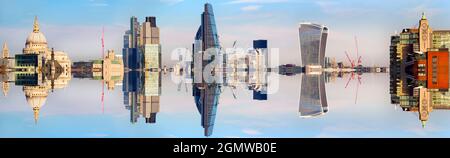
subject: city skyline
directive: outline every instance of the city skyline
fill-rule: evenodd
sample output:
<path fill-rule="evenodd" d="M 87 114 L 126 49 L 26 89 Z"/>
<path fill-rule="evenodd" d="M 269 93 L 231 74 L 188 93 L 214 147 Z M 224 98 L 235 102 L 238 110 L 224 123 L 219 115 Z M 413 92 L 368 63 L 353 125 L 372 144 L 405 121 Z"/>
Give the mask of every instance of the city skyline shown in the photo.
<path fill-rule="evenodd" d="M 280 9 L 271 5 L 296 4 L 307 4 L 308 1 L 272 0 L 233 0 L 202 3 L 200 8 L 193 7 L 196 14 L 195 20 L 185 23 L 183 18 L 166 23 L 165 16 L 154 14 L 142 16 L 129 16 L 126 20 L 126 29 L 109 30 L 115 26 L 100 27 L 95 47 L 87 45 L 85 49 L 94 53 L 79 53 L 73 48 L 90 42 L 71 37 L 92 37 L 98 34 L 84 34 L 95 29 L 99 22 L 94 22 L 83 30 L 63 30 L 64 26 L 43 23 L 40 16 L 34 16 L 34 21 L 27 26 L 27 35 L 8 33 L 6 39 L 13 34 L 16 38 L 4 42 L 0 64 L 0 76 L 3 93 L 0 119 L 2 127 L 0 137 L 145 137 L 354 137 L 449 137 L 449 119 L 441 109 L 450 109 L 450 62 L 449 58 L 450 30 L 433 23 L 439 15 L 433 11 L 429 14 L 422 13 L 415 17 L 416 25 L 402 25 L 402 32 L 391 33 L 379 44 L 375 38 L 371 41 L 374 45 L 386 43 L 380 56 L 388 58 L 389 70 L 385 67 L 377 67 L 369 63 L 360 63 L 354 68 L 355 60 L 351 60 L 346 51 L 352 52 L 356 44 L 356 52 L 369 62 L 378 58 L 366 56 L 366 48 L 378 49 L 373 46 L 365 48 L 365 36 L 344 34 L 339 26 L 323 22 L 298 22 L 292 30 L 273 36 L 269 36 L 292 21 L 284 23 L 264 25 L 273 29 L 261 29 L 266 20 L 242 21 L 243 29 L 233 29 L 215 12 L 229 5 L 241 5 L 238 12 L 255 13 L 267 9 Z M 189 34 L 190 43 L 186 46 L 191 52 L 192 61 L 184 60 L 180 51 L 178 63 L 174 64 L 164 59 L 174 55 L 166 50 L 184 42 L 184 32 Z M 197 2 L 178 0 L 151 1 L 157 6 L 178 7 L 185 5 L 196 5 Z M 229 47 L 249 43 L 249 50 L 243 53 L 223 54 L 220 50 L 227 47 L 228 42 L 232 42 Z M 89 7 L 110 7 L 124 3 L 120 1 L 87 0 Z M 269 59 L 273 56 L 269 49 L 280 45 L 281 65 L 269 65 Z M 248 25 L 258 33 L 243 33 L 234 39 L 227 37 L 230 32 L 241 33 Z M 353 45 L 348 49 L 336 54 L 336 45 L 345 45 L 347 35 Z M 163 30 L 175 24 L 180 30 L 175 28 L 171 34 L 182 33 L 169 40 Z M 120 48 L 116 49 L 109 36 L 119 32 Z M 282 52 L 285 48 L 280 43 L 297 47 L 297 51 Z M 15 52 L 15 41 L 23 40 L 19 52 Z M 63 36 L 67 31 L 78 31 L 80 35 Z M 320 1 L 324 5 L 337 5 L 329 1 Z M 194 31 L 187 31 L 192 23 L 197 27 Z M 64 38 L 74 41 L 60 45 Z M 371 34 L 381 30 L 376 29 L 364 32 Z M 69 23 L 77 21 L 73 19 L 59 22 Z M 344 51 L 350 63 L 345 63 L 345 58 Z M 179 83 L 175 82 L 177 77 L 183 80 Z M 60 32 L 59 36 L 47 35 Z M 277 40 L 277 35 L 286 37 Z M 289 40 L 291 35 L 298 40 Z M 93 17 L 86 17 L 86 23 Z M 29 120 L 34 119 L 34 127 Z M 357 28 L 349 30 L 358 32 Z"/>
<path fill-rule="evenodd" d="M 210 1 L 215 6 L 217 22 L 221 27 L 219 31 L 222 47 L 230 47 L 234 41 L 238 40 L 238 47 L 250 48 L 252 40 L 260 38 L 271 41 L 269 47 L 280 48 L 281 56 L 281 63 L 294 63 L 299 65 L 300 56 L 296 55 L 294 59 L 285 54 L 295 55 L 299 51 L 298 38 L 294 35 L 299 23 L 307 21 L 318 22 L 331 27 L 327 51 L 330 57 L 335 57 L 341 61 L 345 61 L 344 51 L 353 52 L 353 37 L 357 36 L 360 42 L 361 56 L 372 59 L 366 61 L 365 65 L 373 66 L 374 64 L 388 66 L 389 57 L 383 53 L 390 51 L 385 47 L 390 43 L 385 41 L 396 31 L 400 31 L 405 24 L 412 27 L 416 24 L 415 18 L 423 12 L 426 12 L 435 28 L 446 28 L 450 25 L 445 16 L 449 12 L 441 7 L 448 1 L 410 1 L 406 4 L 401 1 L 389 2 L 390 5 L 382 5 L 382 2 L 325 1 L 301 1 L 281 0 L 256 2 L 252 1 L 219 1 Z M 36 7 L 32 7 L 25 1 L 16 1 L 11 3 L 4 1 L 0 2 L 5 8 L 0 11 L 0 42 L 8 42 L 12 54 L 18 53 L 23 43 L 20 39 L 16 39 L 14 35 L 26 34 L 30 19 L 37 15 L 44 21 L 43 30 L 49 37 L 52 47 L 64 48 L 72 59 L 79 60 L 85 57 L 91 58 L 99 56 L 101 28 L 105 26 L 105 45 L 117 52 L 121 50 L 122 35 L 128 26 L 127 19 L 132 16 L 142 17 L 155 16 L 159 19 L 159 26 L 161 30 L 161 38 L 163 62 L 171 64 L 169 52 L 178 47 L 189 48 L 192 41 L 191 33 L 197 31 L 198 16 L 194 10 L 201 8 L 203 2 L 199 1 L 129 1 L 102 1 L 90 0 L 75 2 L 58 2 L 49 0 L 36 3 Z M 67 12 L 82 8 L 88 12 L 81 14 L 66 13 L 64 17 L 53 14 L 48 10 L 63 11 Z M 6 35 L 4 31 L 12 33 Z M 394 17 L 390 14 L 399 14 Z M 27 11 L 16 12 L 23 9 Z M 94 16 L 88 16 L 84 14 L 91 14 Z M 180 19 L 173 20 L 176 16 Z M 181 12 L 183 16 L 177 16 Z M 12 12 L 15 16 L 9 16 Z"/>

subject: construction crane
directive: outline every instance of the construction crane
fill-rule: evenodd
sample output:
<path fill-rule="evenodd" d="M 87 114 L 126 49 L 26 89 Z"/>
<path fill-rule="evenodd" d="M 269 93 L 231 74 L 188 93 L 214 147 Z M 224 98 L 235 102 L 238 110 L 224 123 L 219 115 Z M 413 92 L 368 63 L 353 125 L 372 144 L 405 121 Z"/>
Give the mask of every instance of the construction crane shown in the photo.
<path fill-rule="evenodd" d="M 350 56 L 348 54 L 346 50 L 345 52 L 346 56 L 351 65 L 352 70 L 353 69 L 355 65 L 354 62 L 354 60 L 351 60 Z"/>
<path fill-rule="evenodd" d="M 102 82 L 101 80 L 102 84 L 102 88 L 101 99 L 102 109 L 102 113 L 104 113 L 104 81 L 105 83 L 104 78 L 104 65 L 103 67 L 104 61 L 104 47 L 105 49 L 104 42 L 104 28 L 103 26 L 102 31 L 101 43 L 102 45 Z"/>

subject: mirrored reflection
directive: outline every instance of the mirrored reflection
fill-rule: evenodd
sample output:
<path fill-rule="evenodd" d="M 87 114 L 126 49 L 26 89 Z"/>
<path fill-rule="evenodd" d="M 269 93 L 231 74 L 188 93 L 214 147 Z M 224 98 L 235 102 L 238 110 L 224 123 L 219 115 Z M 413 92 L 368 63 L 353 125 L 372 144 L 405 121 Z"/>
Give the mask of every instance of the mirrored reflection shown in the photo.
<path fill-rule="evenodd" d="M 450 109 L 449 74 L 449 51 L 448 38 L 450 35 L 450 31 L 446 30 L 432 30 L 424 12 L 419 22 L 419 28 L 407 28 L 397 35 L 391 37 L 390 53 L 391 59 L 390 85 L 391 103 L 399 105 L 403 111 L 417 113 L 422 126 L 425 127 L 427 122 L 430 118 L 432 110 L 446 110 Z"/>
<path fill-rule="evenodd" d="M 200 18 L 201 24 L 193 35 L 192 49 L 173 50 L 178 63 L 168 66 L 163 66 L 160 33 L 156 17 L 150 16 L 140 22 L 138 17 L 130 17 L 129 28 L 123 33 L 123 46 L 120 54 L 113 50 L 105 50 L 103 34 L 101 56 L 97 59 L 81 61 L 73 61 L 69 58 L 68 53 L 49 47 L 36 17 L 21 53 L 12 54 L 4 42 L 0 64 L 0 79 L 3 95 L 0 103 L 4 122 L 0 122 L 1 127 L 13 131 L 9 133 L 0 129 L 0 137 L 10 137 L 17 132 L 47 128 L 51 131 L 61 124 L 51 122 L 43 125 L 38 122 L 48 98 L 55 93 L 62 94 L 68 92 L 61 90 L 76 91 L 80 96 L 60 95 L 68 98 L 54 98 L 55 104 L 66 104 L 65 99 L 70 98 L 85 99 L 82 92 L 98 90 L 91 86 L 81 92 L 67 87 L 81 87 L 90 80 L 101 86 L 102 90 L 97 100 L 90 100 L 87 102 L 97 105 L 100 100 L 102 107 L 102 114 L 91 114 L 88 121 L 74 121 L 78 126 L 68 128 L 74 137 L 100 129 L 112 133 L 109 137 L 172 137 L 193 137 L 295 137 L 314 136 L 318 133 L 335 134 L 329 137 L 352 137 L 355 132 L 357 137 L 389 130 L 394 127 L 400 131 L 418 126 L 415 121 L 419 120 L 425 132 L 426 122 L 433 120 L 432 112 L 450 109 L 449 74 L 448 31 L 442 30 L 430 30 L 426 16 L 421 17 L 419 28 L 404 29 L 400 34 L 391 37 L 390 56 L 390 68 L 364 65 L 358 50 L 358 42 L 355 36 L 356 52 L 342 52 L 348 61 L 336 61 L 336 58 L 326 56 L 328 32 L 329 28 L 321 24 L 309 23 L 301 23 L 297 29 L 300 49 L 301 65 L 272 63 L 276 51 L 271 50 L 270 41 L 263 39 L 252 40 L 252 48 L 243 51 L 236 48 L 239 42 L 235 40 L 230 51 L 222 47 L 212 5 L 205 4 Z M 8 109 L 20 106 L 23 99 L 30 107 L 29 115 L 33 114 L 34 126 L 25 126 L 30 123 L 18 112 Z M 120 111 L 105 111 L 105 106 L 113 106 L 115 97 L 120 98 Z M 81 118 L 80 114 L 70 110 L 74 106 L 67 106 L 70 116 L 63 116 L 54 110 L 52 114 L 61 117 Z M 436 117 L 433 128 L 446 123 L 445 116 L 441 114 Z M 403 111 L 398 112 L 391 108 L 391 104 L 398 105 Z M 392 131 L 383 136 L 404 136 Z M 100 117 L 110 122 L 95 122 Z M 96 111 L 94 106 L 82 110 Z M 387 71 L 390 75 L 390 84 L 387 83 Z M 409 136 L 421 136 L 418 134 L 405 133 Z M 52 119 L 57 120 L 54 116 L 40 119 Z M 26 133 L 21 133 L 23 137 L 31 136 Z M 105 99 L 106 94 L 114 97 Z M 412 117 L 404 112 L 414 113 Z M 363 86 L 364 81 L 372 81 Z M 13 96 L 26 96 L 18 99 Z M 49 134 L 46 130 L 38 132 Z M 15 91 L 19 87 L 20 93 Z M 384 117 L 392 120 L 383 120 Z"/>

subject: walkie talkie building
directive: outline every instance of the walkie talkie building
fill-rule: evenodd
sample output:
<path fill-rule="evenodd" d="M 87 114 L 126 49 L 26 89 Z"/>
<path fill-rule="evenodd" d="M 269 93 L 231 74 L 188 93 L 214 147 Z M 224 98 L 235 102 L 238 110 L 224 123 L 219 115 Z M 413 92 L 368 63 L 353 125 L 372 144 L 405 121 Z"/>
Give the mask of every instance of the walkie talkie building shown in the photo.
<path fill-rule="evenodd" d="M 306 69 L 307 72 L 309 68 L 311 71 L 315 71 L 324 67 L 325 52 L 328 33 L 328 28 L 322 25 L 311 23 L 301 23 L 300 26 L 299 31 L 300 47 L 302 60 L 302 64 Z"/>

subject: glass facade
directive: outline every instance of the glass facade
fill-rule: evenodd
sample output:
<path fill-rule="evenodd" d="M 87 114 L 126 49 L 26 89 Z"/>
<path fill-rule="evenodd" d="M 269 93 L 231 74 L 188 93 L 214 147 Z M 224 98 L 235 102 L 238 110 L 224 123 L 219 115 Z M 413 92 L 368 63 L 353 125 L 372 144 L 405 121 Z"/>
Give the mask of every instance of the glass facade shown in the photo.
<path fill-rule="evenodd" d="M 325 84 L 325 74 L 321 74 L 323 75 L 302 75 L 301 91 L 300 98 L 299 112 L 301 117 L 311 117 L 321 115 L 327 112 L 328 112 L 328 106 L 326 97 Z"/>
<path fill-rule="evenodd" d="M 196 105 L 198 110 L 201 115 L 201 124 L 204 129 L 204 136 L 211 136 L 213 131 L 217 108 L 219 100 L 220 92 L 220 85 L 214 82 L 212 83 L 206 83 L 201 77 L 197 77 L 193 86 L 193 94 Z M 216 26 L 213 11 L 212 5 L 207 3 L 204 7 L 204 11 L 202 15 L 202 23 L 196 35 L 194 45 L 193 43 L 194 54 L 193 52 L 194 65 L 195 63 L 194 69 L 202 68 L 200 71 L 196 70 L 196 72 L 202 72 L 204 67 L 212 62 L 212 60 L 203 60 L 203 53 L 209 49 L 214 49 L 218 50 L 220 48 Z M 219 52 L 213 53 L 217 55 L 220 53 Z M 201 55 L 197 54 L 201 51 Z M 197 76 L 200 74 L 196 74 L 193 76 Z M 202 80 L 197 80 L 200 78 Z"/>
<path fill-rule="evenodd" d="M 324 63 L 326 44 L 328 32 L 328 28 L 324 26 L 316 24 L 308 23 L 301 23 L 300 26 L 299 30 L 300 46 L 302 59 L 302 63 L 304 66 L 309 65 L 315 65 L 315 66 L 319 65 L 323 67 L 325 66 Z"/>

